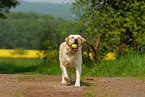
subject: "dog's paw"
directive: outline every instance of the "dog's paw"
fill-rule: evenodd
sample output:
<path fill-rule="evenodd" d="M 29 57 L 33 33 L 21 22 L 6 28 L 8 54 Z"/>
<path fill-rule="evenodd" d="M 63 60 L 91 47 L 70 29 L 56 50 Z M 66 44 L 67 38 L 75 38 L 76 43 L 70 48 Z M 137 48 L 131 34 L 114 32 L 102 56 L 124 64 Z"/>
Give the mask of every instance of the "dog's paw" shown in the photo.
<path fill-rule="evenodd" d="M 63 78 L 66 80 L 64 81 L 69 82 L 70 80 L 71 79 L 67 76 Z"/>
<path fill-rule="evenodd" d="M 60 82 L 63 84 L 65 84 L 68 83 L 64 80 Z"/>
<path fill-rule="evenodd" d="M 76 87 L 80 87 L 80 84 L 79 83 L 75 83 L 74 87 L 75 86 Z"/>

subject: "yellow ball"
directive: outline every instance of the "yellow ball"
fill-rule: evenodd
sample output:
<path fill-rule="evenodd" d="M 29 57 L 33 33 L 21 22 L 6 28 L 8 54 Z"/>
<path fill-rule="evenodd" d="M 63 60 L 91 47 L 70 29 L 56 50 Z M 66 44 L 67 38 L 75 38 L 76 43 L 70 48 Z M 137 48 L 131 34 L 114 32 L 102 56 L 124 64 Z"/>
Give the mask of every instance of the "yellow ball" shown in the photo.
<path fill-rule="evenodd" d="M 72 48 L 77 48 L 79 46 L 76 44 L 72 44 Z"/>

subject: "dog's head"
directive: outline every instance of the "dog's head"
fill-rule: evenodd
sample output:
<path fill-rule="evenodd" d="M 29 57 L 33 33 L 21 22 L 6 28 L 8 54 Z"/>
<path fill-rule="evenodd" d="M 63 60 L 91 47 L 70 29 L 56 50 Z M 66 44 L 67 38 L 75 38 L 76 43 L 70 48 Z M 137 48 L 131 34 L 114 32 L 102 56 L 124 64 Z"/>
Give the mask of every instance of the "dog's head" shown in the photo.
<path fill-rule="evenodd" d="M 78 51 L 78 48 L 82 46 L 86 40 L 82 37 L 79 35 L 69 35 L 65 40 L 65 41 L 67 44 L 68 45 L 76 52 Z"/>

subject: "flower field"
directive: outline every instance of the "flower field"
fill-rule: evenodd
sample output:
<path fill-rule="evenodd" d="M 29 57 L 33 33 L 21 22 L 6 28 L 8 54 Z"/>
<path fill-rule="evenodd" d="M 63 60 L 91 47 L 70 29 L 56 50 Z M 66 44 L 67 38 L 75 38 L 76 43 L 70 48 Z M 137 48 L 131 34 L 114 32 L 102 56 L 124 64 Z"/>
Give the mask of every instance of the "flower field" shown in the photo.
<path fill-rule="evenodd" d="M 9 49 L 0 49 L 0 57 L 9 58 L 38 58 L 40 55 L 40 51 L 38 50 L 23 50 Z"/>
<path fill-rule="evenodd" d="M 42 58 L 43 57 L 42 52 L 41 52 L 38 50 L 31 50 L 17 49 L 0 49 L 0 57 L 3 58 Z M 116 59 L 115 54 L 116 53 L 109 52 L 104 58 L 104 60 L 115 60 Z M 51 57 L 49 58 L 56 56 L 53 54 L 58 54 L 58 51 L 54 50 L 54 51 L 49 52 L 48 57 Z M 93 55 L 90 51 L 89 55 L 90 59 L 93 59 Z M 86 57 L 87 53 L 88 52 L 83 52 L 83 56 L 84 54 Z"/>

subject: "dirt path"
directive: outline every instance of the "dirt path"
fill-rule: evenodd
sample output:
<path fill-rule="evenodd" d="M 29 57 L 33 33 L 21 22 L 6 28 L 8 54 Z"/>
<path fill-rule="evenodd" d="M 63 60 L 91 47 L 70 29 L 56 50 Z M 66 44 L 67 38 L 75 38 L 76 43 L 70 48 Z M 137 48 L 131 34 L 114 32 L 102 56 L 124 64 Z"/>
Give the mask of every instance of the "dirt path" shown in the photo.
<path fill-rule="evenodd" d="M 74 86 L 74 82 L 70 82 L 72 83 L 66 85 L 62 85 L 60 82 L 61 80 L 61 76 L 51 76 L 47 75 L 43 76 L 29 75 L 14 75 L 4 74 L 0 74 L 0 97 L 86 97 L 84 96 L 108 97 L 145 97 L 145 81 L 140 80 L 133 78 L 104 78 L 98 77 L 100 78 L 94 77 L 85 77 L 81 83 L 82 86 L 78 88 L 75 88 Z"/>

